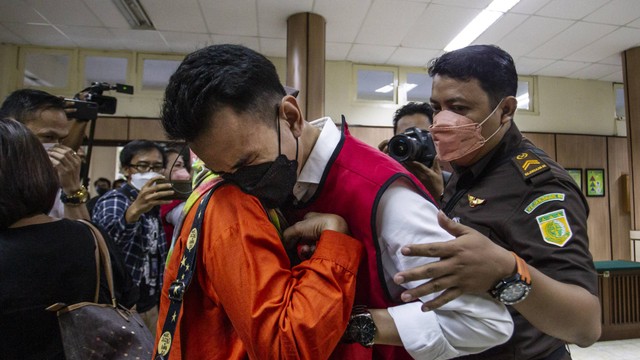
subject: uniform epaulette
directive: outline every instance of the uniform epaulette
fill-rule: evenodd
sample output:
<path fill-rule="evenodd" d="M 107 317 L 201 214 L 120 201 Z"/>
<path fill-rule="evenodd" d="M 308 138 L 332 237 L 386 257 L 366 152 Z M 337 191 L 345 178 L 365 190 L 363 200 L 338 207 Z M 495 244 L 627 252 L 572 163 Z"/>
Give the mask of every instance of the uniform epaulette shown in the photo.
<path fill-rule="evenodd" d="M 528 180 L 534 183 L 544 179 L 538 179 L 540 175 L 546 173 L 551 170 L 548 164 L 537 155 L 536 155 L 532 149 L 528 149 L 523 151 L 512 157 L 512 161 L 518 169 L 524 180 Z M 542 178 L 547 178 L 547 175 Z"/>

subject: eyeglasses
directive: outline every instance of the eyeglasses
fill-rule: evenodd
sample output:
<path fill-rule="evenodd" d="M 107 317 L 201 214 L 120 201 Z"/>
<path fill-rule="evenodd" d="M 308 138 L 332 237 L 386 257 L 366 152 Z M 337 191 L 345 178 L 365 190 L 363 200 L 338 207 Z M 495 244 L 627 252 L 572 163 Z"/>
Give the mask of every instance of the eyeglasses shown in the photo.
<path fill-rule="evenodd" d="M 141 163 L 133 164 L 128 165 L 135 168 L 139 171 L 142 172 L 148 172 L 151 170 L 154 172 L 163 172 L 165 169 L 164 165 L 156 163 L 157 164 L 151 164 L 143 162 L 139 162 Z"/>

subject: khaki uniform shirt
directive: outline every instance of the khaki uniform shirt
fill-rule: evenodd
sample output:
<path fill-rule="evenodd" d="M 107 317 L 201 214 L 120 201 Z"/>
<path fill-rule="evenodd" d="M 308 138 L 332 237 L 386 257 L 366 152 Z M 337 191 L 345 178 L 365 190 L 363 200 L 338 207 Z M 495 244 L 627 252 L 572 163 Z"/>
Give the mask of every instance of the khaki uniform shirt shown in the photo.
<path fill-rule="evenodd" d="M 443 197 L 442 207 L 449 217 L 480 232 L 505 249 L 515 252 L 529 264 L 553 279 L 565 283 L 577 285 L 597 296 L 597 276 L 588 246 L 587 224 L 588 206 L 585 197 L 572 179 L 563 168 L 522 136 L 513 122 L 510 128 L 496 148 L 472 166 L 462 169 L 458 167 L 446 187 Z M 464 357 L 470 359 L 543 359 L 564 345 L 563 341 L 544 334 L 535 328 L 513 308 L 509 307 L 515 327 L 513 336 L 507 343 L 475 356 Z"/>

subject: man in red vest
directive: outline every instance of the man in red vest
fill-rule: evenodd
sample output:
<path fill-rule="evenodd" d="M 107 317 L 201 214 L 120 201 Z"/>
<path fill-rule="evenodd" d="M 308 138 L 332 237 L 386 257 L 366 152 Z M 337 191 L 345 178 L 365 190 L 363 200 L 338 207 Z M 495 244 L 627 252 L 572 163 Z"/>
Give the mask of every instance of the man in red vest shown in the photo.
<path fill-rule="evenodd" d="M 507 341 L 512 331 L 512 323 L 506 308 L 486 295 L 464 295 L 437 311 L 422 313 L 420 301 L 402 305 L 399 295 L 406 288 L 395 285 L 392 277 L 397 271 L 437 260 L 401 256 L 400 249 L 407 244 L 447 241 L 452 237 L 436 223 L 437 208 L 431 196 L 418 181 L 395 160 L 350 136 L 344 118 L 341 132 L 329 117 L 309 123 L 304 119 L 296 98 L 287 94 L 280 83 L 274 65 L 263 56 L 245 47 L 232 45 L 213 45 L 188 55 L 171 78 L 166 91 L 162 119 L 165 130 L 172 138 L 185 140 L 194 152 L 212 171 L 259 200 L 266 209 L 281 208 L 291 223 L 317 212 L 337 214 L 345 219 L 353 236 L 363 242 L 365 254 L 358 270 L 354 310 L 347 328 L 336 323 L 336 331 L 345 334 L 331 358 L 354 359 L 446 359 L 482 351 Z M 228 314 L 234 332 L 248 326 L 241 322 L 252 320 Z M 255 340 L 239 331 L 236 338 L 248 347 L 256 346 Z M 290 257 L 291 264 L 312 264 L 320 259 L 303 260 Z M 260 293 L 242 293 L 247 297 L 259 297 Z M 301 336 L 296 340 L 303 344 L 311 340 Z M 257 262 L 244 252 L 238 256 L 248 257 L 247 261 Z M 260 274 L 245 273 L 250 279 Z M 212 328 L 220 328 L 220 324 L 210 324 Z M 318 324 L 308 323 L 310 329 Z M 333 293 L 324 294 L 332 299 Z"/>

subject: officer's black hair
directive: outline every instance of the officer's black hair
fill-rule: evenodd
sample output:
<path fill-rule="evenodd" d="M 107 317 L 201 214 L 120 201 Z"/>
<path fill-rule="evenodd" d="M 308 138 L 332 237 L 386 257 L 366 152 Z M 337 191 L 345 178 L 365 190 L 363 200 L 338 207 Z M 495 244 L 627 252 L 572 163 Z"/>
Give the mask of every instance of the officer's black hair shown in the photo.
<path fill-rule="evenodd" d="M 500 100 L 508 96 L 515 96 L 517 91 L 518 76 L 513 58 L 505 51 L 494 45 L 473 45 L 446 53 L 438 58 L 431 60 L 429 68 L 429 76 L 441 75 L 459 80 L 467 81 L 474 78 L 478 80 L 483 90 L 488 94 L 492 107 L 497 106 Z"/>

